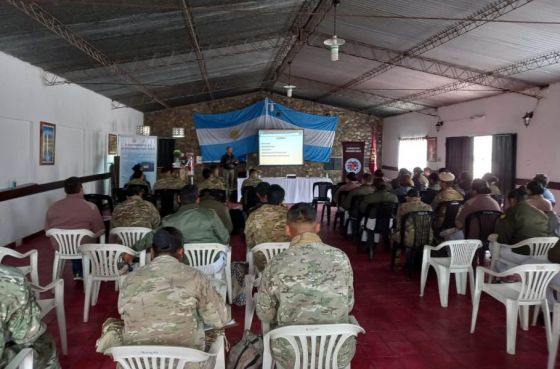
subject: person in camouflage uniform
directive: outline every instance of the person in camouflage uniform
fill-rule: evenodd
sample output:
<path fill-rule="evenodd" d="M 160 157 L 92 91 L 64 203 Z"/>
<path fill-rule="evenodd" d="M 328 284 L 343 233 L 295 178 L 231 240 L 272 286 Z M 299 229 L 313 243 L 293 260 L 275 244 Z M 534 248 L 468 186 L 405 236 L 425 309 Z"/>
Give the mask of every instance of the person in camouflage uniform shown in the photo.
<path fill-rule="evenodd" d="M 146 179 L 142 171 L 135 171 L 126 186 L 135 185 L 139 185 L 147 187 L 149 194 L 151 191 L 151 186 L 149 182 Z"/>
<path fill-rule="evenodd" d="M 317 234 L 321 227 L 316 221 L 316 212 L 310 204 L 300 203 L 293 206 L 288 212 L 286 229 L 292 240 L 289 249 L 274 257 L 263 271 L 256 304 L 256 312 L 262 322 L 271 325 L 271 329 L 282 326 L 316 324 L 350 323 L 349 312 L 353 309 L 354 300 L 353 277 L 352 267 L 346 254 L 339 249 L 324 244 Z M 282 368 L 294 368 L 294 353 L 290 344 L 283 340 L 276 340 L 271 343 L 272 355 Z M 338 368 L 344 368 L 349 364 L 355 352 L 355 338 L 349 338 L 342 347 L 338 356 Z"/>
<path fill-rule="evenodd" d="M 259 244 L 267 242 L 288 242 L 289 238 L 285 231 L 288 208 L 282 204 L 286 192 L 278 185 L 271 185 L 267 192 L 267 196 L 268 202 L 257 209 L 250 214 L 247 220 L 245 228 L 245 236 L 247 247 L 250 249 Z M 255 265 L 259 271 L 263 269 L 266 264 L 266 257 L 260 252 L 256 254 L 254 259 Z"/>
<path fill-rule="evenodd" d="M 171 167 L 164 167 L 161 171 L 159 178 L 154 185 L 154 190 L 173 189 L 179 190 L 183 188 L 186 184 L 186 182 L 177 177 L 173 176 L 172 169 Z"/>
<path fill-rule="evenodd" d="M 432 209 L 437 212 L 435 222 L 436 225 L 442 225 L 445 219 L 446 209 L 444 208 L 438 211 L 438 206 L 442 203 L 452 201 L 463 201 L 463 196 L 457 191 L 453 188 L 454 184 L 455 177 L 452 173 L 448 172 L 441 172 L 439 176 L 441 190 L 435 197 L 431 204 Z"/>
<path fill-rule="evenodd" d="M 345 210 L 351 210 L 350 208 L 352 203 L 352 199 L 356 196 L 363 196 L 368 195 L 374 192 L 374 188 L 372 186 L 373 181 L 373 177 L 370 173 L 365 173 L 362 177 L 361 186 L 349 192 L 344 200 L 341 205 Z M 359 216 L 356 213 L 355 216 Z"/>
<path fill-rule="evenodd" d="M 33 352 L 33 368 L 40 369 L 60 369 L 54 340 L 46 330 L 46 325 L 41 319 L 41 311 L 36 301 L 33 293 L 24 275 L 19 269 L 3 265 L 0 265 L 0 319 L 0 336 L 2 340 L 0 346 L 0 368 L 5 368 L 10 361 L 24 348 L 31 348 Z"/>
<path fill-rule="evenodd" d="M 153 259 L 151 263 L 136 270 L 124 279 L 118 301 L 118 309 L 124 322 L 122 340 L 124 345 L 159 345 L 187 347 L 205 351 L 205 339 L 204 326 L 220 329 L 224 327 L 230 319 L 227 307 L 222 298 L 211 285 L 209 278 L 199 271 L 179 262 L 184 253 L 182 233 L 173 227 L 164 227 L 155 233 L 151 253 Z M 202 364 L 195 364 L 187 368 L 209 367 Z"/>
<path fill-rule="evenodd" d="M 263 181 L 258 177 L 258 170 L 257 170 L 253 168 L 249 170 L 249 177 L 242 182 L 242 188 L 250 186 L 255 187 L 260 183 Z"/>
<path fill-rule="evenodd" d="M 160 223 L 160 214 L 153 204 L 142 199 L 143 188 L 137 185 L 131 185 L 126 188 L 127 194 L 127 201 L 117 205 L 114 210 L 111 219 L 111 228 L 122 227 L 142 227 L 154 229 L 158 227 Z"/>
<path fill-rule="evenodd" d="M 406 202 L 399 205 L 396 217 L 396 227 L 395 232 L 392 237 L 393 242 L 400 243 L 401 241 L 401 230 L 404 225 L 404 245 L 400 246 L 408 247 L 412 247 L 414 243 L 414 231 L 413 223 L 409 220 L 406 224 L 402 224 L 405 215 L 412 212 L 423 211 L 427 211 L 431 212 L 432 210 L 431 206 L 421 201 L 418 189 L 413 188 L 407 193 Z M 433 233 L 430 227 L 430 235 Z"/>
<path fill-rule="evenodd" d="M 222 190 L 226 191 L 227 189 L 226 183 L 224 179 L 220 177 L 219 171 L 219 167 L 215 166 L 210 167 L 212 168 L 205 168 L 202 173 L 204 180 L 198 185 L 199 191 L 206 189 L 213 189 Z"/>

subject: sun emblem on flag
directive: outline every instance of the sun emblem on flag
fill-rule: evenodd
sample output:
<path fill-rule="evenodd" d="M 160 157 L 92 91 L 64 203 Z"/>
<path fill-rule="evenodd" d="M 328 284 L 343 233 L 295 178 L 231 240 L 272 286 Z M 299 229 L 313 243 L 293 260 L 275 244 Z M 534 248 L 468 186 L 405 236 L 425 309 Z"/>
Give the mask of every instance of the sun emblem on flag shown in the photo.
<path fill-rule="evenodd" d="M 239 130 L 235 129 L 232 129 L 229 133 L 229 137 L 233 139 L 235 139 L 239 138 L 240 134 Z"/>

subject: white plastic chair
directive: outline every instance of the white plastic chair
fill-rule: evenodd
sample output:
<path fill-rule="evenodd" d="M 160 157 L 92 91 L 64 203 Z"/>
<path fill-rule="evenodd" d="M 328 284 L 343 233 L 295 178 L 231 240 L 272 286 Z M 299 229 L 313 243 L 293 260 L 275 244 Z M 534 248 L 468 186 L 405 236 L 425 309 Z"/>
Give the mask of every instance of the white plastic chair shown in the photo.
<path fill-rule="evenodd" d="M 60 278 L 60 275 L 66 260 L 74 260 L 83 259 L 79 249 L 82 240 L 86 237 L 94 238 L 95 234 L 89 230 L 83 229 L 70 230 L 58 229 L 53 228 L 46 231 L 46 236 L 54 238 L 59 248 L 55 251 L 55 255 L 53 263 L 53 269 L 52 280 L 54 281 Z"/>
<path fill-rule="evenodd" d="M 31 283 L 37 285 L 39 284 L 38 271 L 38 254 L 37 250 L 30 250 L 29 252 L 22 254 L 11 249 L 6 247 L 0 247 L 0 264 L 4 257 L 8 256 L 19 259 L 23 259 L 29 257 L 30 261 L 29 265 L 17 267 L 19 269 L 26 275 L 30 274 Z"/>
<path fill-rule="evenodd" d="M 116 227 L 111 230 L 109 234 L 117 236 L 120 239 L 124 246 L 131 247 L 131 248 L 147 234 L 153 231 L 152 229 L 144 227 Z"/>
<path fill-rule="evenodd" d="M 471 327 L 471 334 L 475 330 L 480 300 L 481 292 L 485 292 L 502 303 L 506 306 L 507 342 L 507 353 L 514 355 L 515 351 L 517 319 L 519 313 L 522 329 L 528 330 L 529 306 L 541 306 L 544 312 L 544 316 L 547 340 L 549 347 L 551 343 L 551 324 L 548 304 L 546 298 L 546 290 L 551 280 L 560 270 L 560 264 L 527 264 L 512 268 L 502 273 L 498 273 L 483 267 L 478 267 L 473 298 L 473 307 Z M 484 278 L 485 274 L 496 277 L 503 277 L 515 275 L 520 276 L 521 282 L 499 284 L 485 283 Z"/>
<path fill-rule="evenodd" d="M 119 244 L 86 244 L 79 246 L 83 256 L 83 262 L 85 293 L 84 310 L 83 319 L 84 323 L 88 321 L 90 302 L 93 307 L 97 303 L 100 287 L 102 281 L 114 281 L 117 291 L 120 280 L 120 277 L 128 271 L 128 264 L 122 262 L 121 254 L 125 253 L 133 256 L 137 256 L 136 252 L 130 248 Z"/>
<path fill-rule="evenodd" d="M 54 297 L 49 299 L 37 299 L 37 302 L 41 310 L 41 317 L 46 316 L 51 310 L 55 309 L 56 313 L 63 355 L 68 355 L 67 335 L 64 302 L 64 279 L 59 279 L 43 287 L 36 285 L 31 285 L 32 290 L 36 292 L 37 294 L 46 292 L 53 291 Z"/>
<path fill-rule="evenodd" d="M 7 365 L 4 369 L 33 369 L 33 349 L 29 348 L 25 348 L 20 351 Z"/>
<path fill-rule="evenodd" d="M 436 247 L 426 245 L 423 250 L 423 254 L 421 275 L 420 296 L 423 297 L 429 269 L 431 265 L 437 274 L 440 303 L 443 308 L 448 307 L 448 299 L 450 279 L 450 274 L 455 274 L 457 293 L 465 296 L 467 287 L 467 277 L 470 283 L 471 295 L 474 287 L 474 272 L 472 266 L 472 261 L 477 249 L 482 248 L 482 242 L 479 240 L 456 240 L 443 242 Z M 450 257 L 432 257 L 430 252 L 442 249 L 448 247 L 450 251 Z"/>
<path fill-rule="evenodd" d="M 249 272 L 245 277 L 245 294 L 246 298 L 245 311 L 245 316 L 244 329 L 250 331 L 255 310 L 255 306 L 253 292 L 253 287 L 258 287 L 258 270 L 254 265 L 254 255 L 258 252 L 262 253 L 265 257 L 267 265 L 272 258 L 285 250 L 289 248 L 290 242 L 274 242 L 272 243 L 262 243 L 252 248 L 248 258 L 249 268 Z"/>
<path fill-rule="evenodd" d="M 555 303 L 553 307 L 553 316 L 551 337 L 551 341 L 549 347 L 549 353 L 547 369 L 554 369 L 555 367 L 559 341 L 560 339 L 560 303 Z"/>
<path fill-rule="evenodd" d="M 203 267 L 213 264 L 218 257 L 220 253 L 224 253 L 226 256 L 226 263 L 224 268 L 213 275 L 213 277 L 226 283 L 227 287 L 227 294 L 229 299 L 229 303 L 232 304 L 233 297 L 232 292 L 231 258 L 231 250 L 229 246 L 216 243 L 189 243 L 184 245 L 184 253 L 190 266 L 197 268 L 205 272 L 205 268 Z"/>
<path fill-rule="evenodd" d="M 338 369 L 338 355 L 341 348 L 345 341 L 352 336 L 356 337 L 360 333 L 365 333 L 364 329 L 359 326 L 351 324 L 327 324 L 325 325 L 312 325 L 288 326 L 272 330 L 264 336 L 263 369 L 272 369 L 274 364 L 271 349 L 271 341 L 278 339 L 286 340 L 293 348 L 295 355 L 295 365 L 293 369 Z M 349 364 L 347 368 L 351 368 Z"/>
<path fill-rule="evenodd" d="M 545 261 L 549 250 L 558 242 L 559 238 L 557 237 L 540 237 L 530 238 L 513 245 L 499 244 L 495 239 L 495 235 L 490 235 L 489 238 L 490 242 L 491 260 L 490 270 L 497 271 L 496 266 L 499 262 L 509 267 L 514 267 L 520 265 L 511 261 L 500 258 L 500 248 L 506 248 L 513 249 L 525 246 L 529 247 L 530 250 L 528 258 L 542 257 Z M 490 281 L 493 279 L 490 275 Z"/>
<path fill-rule="evenodd" d="M 190 348 L 167 346 L 123 346 L 110 348 L 105 353 L 111 354 L 114 360 L 124 369 L 185 369 L 189 363 L 202 363 L 212 358 L 216 359 L 215 369 L 225 369 L 224 337 L 220 335 L 210 348 L 209 352 L 202 351 Z"/>

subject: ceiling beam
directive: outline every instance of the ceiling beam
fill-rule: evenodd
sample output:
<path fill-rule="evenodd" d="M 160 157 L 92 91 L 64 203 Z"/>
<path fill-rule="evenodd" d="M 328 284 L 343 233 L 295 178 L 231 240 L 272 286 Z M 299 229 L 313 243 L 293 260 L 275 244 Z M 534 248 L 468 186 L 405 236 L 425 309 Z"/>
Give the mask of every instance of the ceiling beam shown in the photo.
<path fill-rule="evenodd" d="M 335 93 L 362 83 L 386 72 L 394 67 L 394 65 L 411 56 L 417 56 L 444 44 L 485 24 L 527 4 L 535 0 L 500 0 L 490 4 L 470 15 L 466 19 L 453 24 L 405 51 L 402 55 L 397 56 L 386 63 L 372 69 L 341 85 L 337 86 L 321 96 L 319 100 L 323 99 Z"/>
<path fill-rule="evenodd" d="M 332 6 L 332 0 L 305 0 L 294 20 L 290 29 L 289 35 L 285 39 L 272 61 L 267 74 L 265 80 L 276 80 L 279 73 L 286 66 L 289 61 L 292 61 L 306 43 L 309 36 L 315 32 L 315 30 L 325 17 Z"/>
<path fill-rule="evenodd" d="M 188 33 L 190 41 L 193 46 L 202 79 L 204 80 L 207 92 L 211 100 L 215 99 L 214 98 L 212 88 L 209 82 L 208 75 L 205 58 L 202 50 L 200 46 L 198 36 L 192 15 L 189 4 L 188 4 L 187 0 L 179 0 L 185 20 Z"/>
<path fill-rule="evenodd" d="M 119 66 L 100 50 L 73 32 L 65 25 L 33 1 L 27 0 L 7 0 L 7 2 L 24 13 L 31 18 L 93 59 L 99 64 L 110 69 L 112 73 L 133 84 L 135 88 L 163 107 L 168 108 L 169 106 L 153 92 L 144 86 L 141 81 L 136 78 L 127 71 Z"/>
<path fill-rule="evenodd" d="M 560 50 L 559 50 L 519 61 L 515 63 L 509 64 L 474 77 L 469 78 L 464 81 L 459 81 L 431 89 L 425 90 L 421 92 L 396 99 L 392 101 L 377 105 L 371 108 L 373 110 L 395 107 L 402 103 L 407 103 L 413 101 L 430 97 L 445 93 L 459 90 L 474 84 L 492 83 L 490 81 L 494 79 L 496 75 L 503 76 L 509 76 L 541 68 L 552 65 L 560 64 Z"/>
<path fill-rule="evenodd" d="M 345 46 L 339 50 L 341 54 L 348 55 L 381 63 L 387 64 L 434 75 L 462 81 L 484 74 L 486 71 L 450 63 L 430 58 L 419 56 L 409 56 L 405 53 L 401 51 L 376 46 L 353 40 L 346 40 Z M 484 86 L 495 88 L 504 92 L 511 92 L 532 97 L 539 97 L 536 93 L 521 91 L 537 87 L 544 87 L 506 76 L 496 75 L 494 79 L 485 81 L 489 83 Z M 308 40 L 308 45 L 312 47 L 324 49 L 322 40 L 331 36 L 322 33 L 318 33 Z M 391 64 L 393 60 L 398 60 L 399 57 L 405 57 L 395 63 Z"/>

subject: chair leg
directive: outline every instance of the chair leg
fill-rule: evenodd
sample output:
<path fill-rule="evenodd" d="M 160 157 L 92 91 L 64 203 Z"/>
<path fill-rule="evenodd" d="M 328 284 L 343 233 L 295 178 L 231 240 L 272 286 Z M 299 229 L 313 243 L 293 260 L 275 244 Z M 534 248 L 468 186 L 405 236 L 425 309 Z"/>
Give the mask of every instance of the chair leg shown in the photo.
<path fill-rule="evenodd" d="M 423 297 L 426 283 L 429 270 L 429 258 L 424 257 L 422 261 L 421 277 L 420 282 L 420 297 Z"/>
<path fill-rule="evenodd" d="M 547 342 L 548 346 L 551 347 L 552 341 L 552 329 L 550 316 L 550 312 L 549 308 L 548 303 L 545 299 L 541 305 L 543 310 L 545 327 Z"/>
<path fill-rule="evenodd" d="M 101 281 L 94 281 L 93 284 L 93 292 L 91 305 L 94 306 L 97 304 L 99 293 L 100 291 Z"/>
<path fill-rule="evenodd" d="M 549 344 L 549 353 L 548 364 L 547 369 L 554 369 L 555 367 L 559 341 L 560 341 L 560 305 L 556 304 L 555 303 L 554 307 L 552 327 L 552 334 L 551 341 Z"/>
<path fill-rule="evenodd" d="M 92 294 L 93 282 L 91 278 L 87 278 L 84 282 L 85 286 L 85 292 L 84 307 L 83 318 L 83 322 L 86 323 L 88 322 L 91 296 Z"/>
<path fill-rule="evenodd" d="M 527 331 L 529 327 L 528 320 L 529 322 L 529 306 L 525 305 L 521 306 L 519 306 L 519 314 L 521 325 L 522 330 Z"/>
<path fill-rule="evenodd" d="M 323 223 L 325 212 L 326 204 L 323 203 L 322 205 L 321 218 L 321 224 Z"/>
<path fill-rule="evenodd" d="M 516 336 L 517 327 L 518 311 L 518 306 L 515 302 L 511 300 L 506 300 L 506 319 L 507 329 L 506 327 L 507 333 L 507 353 L 515 356 Z"/>
<path fill-rule="evenodd" d="M 479 308 L 480 299 L 481 291 L 479 290 L 475 287 L 475 290 L 473 294 L 473 297 L 472 306 L 473 304 L 472 311 L 471 326 L 470 333 L 473 334 L 475 330 L 477 319 L 478 312 Z"/>
<path fill-rule="evenodd" d="M 469 285 L 471 298 L 471 302 L 474 298 L 474 291 L 475 287 L 474 272 L 472 267 L 471 267 L 468 272 Z"/>
<path fill-rule="evenodd" d="M 52 281 L 56 281 L 58 278 L 59 271 L 60 265 L 60 258 L 58 252 L 55 252 L 55 254 L 53 264 Z"/>
<path fill-rule="evenodd" d="M 462 272 L 460 273 L 455 273 L 455 277 L 457 292 L 459 294 L 464 295 L 466 294 L 467 284 L 467 272 Z"/>
<path fill-rule="evenodd" d="M 245 275 L 245 293 L 246 299 L 245 310 L 244 331 L 251 331 L 252 322 L 254 314 L 254 303 L 252 293 L 253 295 L 254 276 L 250 275 Z"/>
<path fill-rule="evenodd" d="M 329 204 L 330 205 L 326 205 L 327 209 L 327 225 L 330 225 L 331 217 L 331 205 Z"/>
<path fill-rule="evenodd" d="M 531 326 L 536 326 L 538 319 L 538 317 L 540 313 L 540 306 L 536 305 L 534 308 L 534 310 L 532 322 Z"/>
<path fill-rule="evenodd" d="M 436 272 L 438 281 L 438 285 L 440 301 L 441 306 L 445 308 L 448 307 L 448 297 L 450 277 L 450 273 L 447 271 L 441 270 L 437 267 L 435 268 Z"/>
<path fill-rule="evenodd" d="M 231 263 L 229 259 L 228 262 L 225 268 L 226 276 L 227 290 L 228 300 L 230 305 L 232 304 L 233 300 L 233 295 L 232 297 L 233 292 L 232 285 L 231 264 Z"/>
<path fill-rule="evenodd" d="M 62 349 L 63 355 L 68 355 L 67 333 L 66 324 L 64 302 L 62 301 L 58 302 L 57 300 L 56 311 L 57 319 Z"/>

